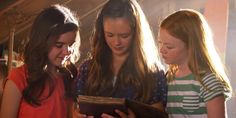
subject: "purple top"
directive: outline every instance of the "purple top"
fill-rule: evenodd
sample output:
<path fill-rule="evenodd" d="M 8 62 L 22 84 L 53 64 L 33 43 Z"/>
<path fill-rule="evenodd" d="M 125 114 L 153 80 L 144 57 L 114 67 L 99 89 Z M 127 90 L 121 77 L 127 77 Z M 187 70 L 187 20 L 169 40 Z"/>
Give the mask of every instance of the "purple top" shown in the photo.
<path fill-rule="evenodd" d="M 152 97 L 147 104 L 152 104 L 158 102 L 162 102 L 163 105 L 166 106 L 167 98 L 167 82 L 163 71 L 159 71 L 158 73 L 154 73 L 155 79 L 157 79 L 156 86 L 154 90 L 153 91 L 153 95 Z M 88 79 L 88 75 L 89 71 L 88 68 L 91 61 L 86 61 L 81 65 L 79 69 L 79 73 L 76 81 L 76 91 L 77 95 L 84 95 L 84 91 L 86 80 Z M 122 89 L 117 89 L 112 96 L 108 96 L 110 97 L 119 98 L 123 98 L 135 100 L 138 98 L 135 98 L 135 90 L 132 86 L 128 86 Z M 100 95 L 103 96 L 107 96 L 105 92 L 104 95 Z"/>

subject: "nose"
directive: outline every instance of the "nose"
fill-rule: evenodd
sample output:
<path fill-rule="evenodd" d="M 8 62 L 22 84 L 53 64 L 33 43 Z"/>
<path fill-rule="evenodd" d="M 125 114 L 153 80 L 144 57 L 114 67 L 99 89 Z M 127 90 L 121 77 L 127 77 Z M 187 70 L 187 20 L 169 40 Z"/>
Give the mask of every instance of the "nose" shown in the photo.
<path fill-rule="evenodd" d="M 66 55 L 70 55 L 72 52 L 72 48 L 69 46 L 65 46 L 63 49 L 63 54 Z"/>
<path fill-rule="evenodd" d="M 162 46 L 160 46 L 160 53 L 162 54 L 166 54 L 167 53 L 166 49 Z"/>
<path fill-rule="evenodd" d="M 119 36 L 116 37 L 114 43 L 115 41 L 115 45 L 120 45 L 121 44 L 121 40 Z"/>

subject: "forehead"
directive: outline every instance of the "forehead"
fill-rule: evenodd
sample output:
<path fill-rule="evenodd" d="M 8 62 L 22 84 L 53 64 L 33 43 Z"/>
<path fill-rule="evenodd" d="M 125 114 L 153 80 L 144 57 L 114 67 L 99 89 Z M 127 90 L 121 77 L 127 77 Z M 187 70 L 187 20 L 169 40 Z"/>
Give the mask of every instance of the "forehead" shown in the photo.
<path fill-rule="evenodd" d="M 184 43 L 182 40 L 175 37 L 171 35 L 170 34 L 166 29 L 162 29 L 161 27 L 159 37 L 159 41 L 162 41 L 164 43 L 175 44 Z"/>
<path fill-rule="evenodd" d="M 76 32 L 74 31 L 69 31 L 71 32 L 67 32 L 60 35 L 58 40 L 56 41 L 58 42 L 71 43 L 75 42 L 76 34 Z"/>
<path fill-rule="evenodd" d="M 125 18 L 105 18 L 104 21 L 104 25 L 103 23 L 104 27 L 104 30 L 108 32 L 111 32 L 109 31 L 114 32 L 112 31 L 117 32 L 122 32 L 120 33 L 124 32 L 125 33 L 130 32 L 131 29 L 129 21 Z"/>

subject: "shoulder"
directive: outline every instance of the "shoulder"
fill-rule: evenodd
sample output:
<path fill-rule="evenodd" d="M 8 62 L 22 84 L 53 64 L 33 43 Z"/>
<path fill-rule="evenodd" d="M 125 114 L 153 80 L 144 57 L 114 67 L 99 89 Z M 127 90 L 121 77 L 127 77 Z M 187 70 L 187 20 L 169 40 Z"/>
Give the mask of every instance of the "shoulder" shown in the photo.
<path fill-rule="evenodd" d="M 8 76 L 8 79 L 12 79 L 25 77 L 27 75 L 25 73 L 27 72 L 27 68 L 26 65 L 22 65 L 22 66 L 15 68 L 13 68 L 10 72 Z"/>
<path fill-rule="evenodd" d="M 203 86 L 201 88 L 201 93 L 200 93 L 203 97 L 204 95 L 205 101 L 206 101 L 210 100 L 220 95 L 224 95 L 226 99 L 227 97 L 228 99 L 227 93 L 228 95 L 228 92 L 224 85 L 223 84 L 219 78 L 218 80 L 216 74 L 212 73 L 207 73 L 202 79 L 202 84 Z"/>
<path fill-rule="evenodd" d="M 203 75 L 202 82 L 203 86 L 210 87 L 208 86 L 216 85 L 220 85 L 221 83 L 217 78 L 215 74 L 213 73 L 207 73 L 207 75 L 206 73 L 204 77 Z"/>
<path fill-rule="evenodd" d="M 167 82 L 164 71 L 162 70 L 157 71 L 154 75 L 154 79 L 156 80 L 155 84 L 156 82 L 154 90 L 153 97 L 150 103 L 152 104 L 158 102 L 160 102 L 164 105 L 162 106 L 166 106 L 167 96 Z"/>
<path fill-rule="evenodd" d="M 156 87 L 157 85 L 158 89 L 166 89 L 167 87 L 167 80 L 165 74 L 163 70 L 160 70 L 155 73 L 153 78 L 154 78 L 156 82 Z"/>
<path fill-rule="evenodd" d="M 89 72 L 89 68 L 92 62 L 92 60 L 85 60 L 87 61 L 82 62 L 78 68 L 78 74 L 77 79 L 86 78 L 87 78 Z"/>
<path fill-rule="evenodd" d="M 27 68 L 26 65 L 22 65 L 22 66 L 15 68 L 12 69 L 9 74 L 7 78 L 8 79 L 13 81 L 16 85 L 20 91 L 22 91 L 26 85 L 27 84 L 26 79 Z"/>
<path fill-rule="evenodd" d="M 157 78 L 159 80 L 166 80 L 165 72 L 163 70 L 159 70 L 154 73 L 154 78 Z"/>
<path fill-rule="evenodd" d="M 88 68 L 92 62 L 91 58 L 90 60 L 86 60 L 80 64 L 79 68 L 78 66 L 78 71 L 83 71 L 88 70 Z"/>

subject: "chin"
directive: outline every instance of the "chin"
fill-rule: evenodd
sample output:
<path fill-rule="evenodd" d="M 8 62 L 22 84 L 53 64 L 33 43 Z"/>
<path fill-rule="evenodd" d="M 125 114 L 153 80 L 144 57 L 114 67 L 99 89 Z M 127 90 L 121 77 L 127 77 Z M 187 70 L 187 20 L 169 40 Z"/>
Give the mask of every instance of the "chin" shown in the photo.
<path fill-rule="evenodd" d="M 57 66 L 61 66 L 62 65 L 62 61 L 58 62 L 55 62 L 54 65 Z"/>
<path fill-rule="evenodd" d="M 167 64 L 173 64 L 170 62 L 165 60 L 164 62 Z"/>
<path fill-rule="evenodd" d="M 123 51 L 122 51 L 117 52 L 119 51 L 113 53 L 116 55 L 122 56 L 127 54 L 127 52 Z"/>

